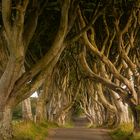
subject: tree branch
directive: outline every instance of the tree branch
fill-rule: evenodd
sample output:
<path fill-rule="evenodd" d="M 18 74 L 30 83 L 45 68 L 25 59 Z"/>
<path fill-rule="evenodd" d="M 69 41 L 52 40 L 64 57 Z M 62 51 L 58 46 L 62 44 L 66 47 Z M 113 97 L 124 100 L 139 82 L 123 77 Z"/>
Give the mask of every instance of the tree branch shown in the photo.
<path fill-rule="evenodd" d="M 24 32 L 23 33 L 24 44 L 25 48 L 25 52 L 26 52 L 29 44 L 35 32 L 37 26 L 38 20 L 38 13 L 37 9 L 34 9 L 29 15 L 25 24 Z"/>
<path fill-rule="evenodd" d="M 114 83 L 112 83 L 112 82 L 101 77 L 93 72 L 89 67 L 86 61 L 85 57 L 83 53 L 81 53 L 80 56 L 80 63 L 83 69 L 83 70 L 86 74 L 89 79 L 93 79 L 97 82 L 99 82 L 108 87 L 109 88 L 110 88 L 115 91 L 118 92 L 119 92 L 120 96 L 122 97 L 123 95 L 123 97 L 127 95 L 127 94 L 124 89 L 118 86 Z"/>
<path fill-rule="evenodd" d="M 104 40 L 102 47 L 101 53 L 104 53 L 106 46 L 107 43 L 109 38 L 109 31 L 106 19 L 105 14 L 104 12 L 103 17 L 103 21 L 105 26 L 106 34 L 107 34 Z"/>
<path fill-rule="evenodd" d="M 97 10 L 96 8 L 95 12 L 92 17 L 89 23 L 84 27 L 75 35 L 71 38 L 66 41 L 68 45 L 69 44 L 70 44 L 78 40 L 82 35 L 84 33 L 88 30 L 90 29 L 90 28 L 95 22 L 100 15 L 102 15 L 102 14 L 104 10 L 104 7 L 102 10 L 98 11 L 99 10 L 99 6 L 97 6 Z M 79 10 L 80 12 L 80 7 Z"/>
<path fill-rule="evenodd" d="M 52 63 L 56 64 L 60 56 L 60 55 L 64 48 L 64 44 L 63 43 L 67 30 L 68 18 L 69 4 L 70 0 L 64 0 L 63 7 L 62 5 L 61 17 L 61 21 L 59 29 L 55 39 L 53 43 L 52 47 L 46 55 L 34 66 L 31 70 L 27 72 L 18 80 L 16 85 L 11 94 L 11 96 L 18 96 L 17 99 L 17 100 L 21 100 L 23 99 L 19 99 L 21 94 L 23 94 L 24 95 L 20 98 L 25 98 L 30 96 L 31 92 L 38 88 L 41 83 L 42 85 L 42 81 L 46 80 L 44 78 L 49 66 Z M 36 76 L 41 80 L 38 80 L 39 84 L 37 86 L 37 82 L 35 79 L 35 82 L 32 81 L 33 77 L 37 77 Z M 55 65 L 50 66 L 53 68 L 54 66 Z M 33 87 L 30 85 L 34 85 Z M 43 70 L 43 72 L 40 71 Z"/>
<path fill-rule="evenodd" d="M 132 86 L 130 81 L 118 72 L 116 68 L 108 58 L 98 50 L 99 49 L 95 47 L 97 46 L 93 46 L 90 42 L 88 38 L 86 33 L 84 33 L 83 36 L 83 41 L 86 46 L 89 47 L 89 48 L 94 54 L 98 56 L 101 61 L 106 64 L 109 69 L 115 78 L 116 78 L 126 85 L 130 91 L 135 101 L 136 104 L 137 102 L 137 94 L 133 86 Z M 81 15 L 79 11 L 80 24 L 82 28 L 85 23 L 82 16 Z"/>
<path fill-rule="evenodd" d="M 7 36 L 11 36 L 11 25 L 10 21 L 11 13 L 11 0 L 2 0 L 2 17 L 5 29 Z"/>
<path fill-rule="evenodd" d="M 22 38 L 24 23 L 25 19 L 25 15 L 26 11 L 29 1 L 30 0 L 23 0 L 23 4 L 21 6 L 21 3 L 18 3 L 16 6 L 16 11 L 17 9 L 16 16 L 15 23 L 14 26 L 16 32 L 17 30 L 17 36 L 21 38 Z"/>

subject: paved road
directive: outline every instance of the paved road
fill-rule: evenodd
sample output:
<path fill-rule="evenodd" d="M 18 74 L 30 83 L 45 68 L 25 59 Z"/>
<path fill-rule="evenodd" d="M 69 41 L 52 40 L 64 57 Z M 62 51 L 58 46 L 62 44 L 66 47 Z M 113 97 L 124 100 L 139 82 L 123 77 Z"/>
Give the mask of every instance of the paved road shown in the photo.
<path fill-rule="evenodd" d="M 111 140 L 111 139 L 107 133 L 107 131 L 103 129 L 92 129 L 76 127 L 77 128 L 65 128 L 53 129 L 51 130 L 48 138 L 46 139 L 49 140 Z"/>
<path fill-rule="evenodd" d="M 73 122 L 75 126 L 74 128 L 63 128 L 51 129 L 49 133 L 49 138 L 48 136 L 47 140 L 111 140 L 111 139 L 108 134 L 107 131 L 108 130 L 102 129 L 94 129 L 86 128 L 87 124 L 89 123 L 87 119 L 84 117 L 80 117 L 82 118 L 75 118 L 74 117 Z"/>

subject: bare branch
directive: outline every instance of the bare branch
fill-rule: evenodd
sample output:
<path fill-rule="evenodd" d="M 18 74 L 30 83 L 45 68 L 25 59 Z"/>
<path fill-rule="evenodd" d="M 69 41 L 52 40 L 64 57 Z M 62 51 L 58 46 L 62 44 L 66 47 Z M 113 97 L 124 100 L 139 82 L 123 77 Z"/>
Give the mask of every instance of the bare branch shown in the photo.
<path fill-rule="evenodd" d="M 104 53 L 106 46 L 107 43 L 109 38 L 109 31 L 106 19 L 105 14 L 104 12 L 103 17 L 103 21 L 105 26 L 106 34 L 107 34 L 104 40 L 102 47 L 101 53 Z"/>
<path fill-rule="evenodd" d="M 71 5 L 69 13 L 69 20 L 70 18 L 69 22 L 68 31 L 66 32 L 69 32 L 73 26 L 74 23 L 77 16 L 77 11 L 79 7 L 79 2 L 81 1 L 77 0 L 74 0 Z"/>
<path fill-rule="evenodd" d="M 106 64 L 106 65 L 114 76 L 114 77 L 118 79 L 126 85 L 130 91 L 134 98 L 134 99 L 136 102 L 137 104 L 137 94 L 134 88 L 131 84 L 129 80 L 119 73 L 116 68 L 108 58 L 97 49 L 99 48 L 97 48 L 91 44 L 88 38 L 86 33 L 84 33 L 83 36 L 83 41 L 86 46 L 89 47 L 89 48 L 94 54 L 98 56 L 101 61 Z M 83 28 L 84 22 L 84 21 L 81 15 L 79 14 L 80 19 L 80 23 Z M 121 46 L 121 43 L 120 44 Z"/>
<path fill-rule="evenodd" d="M 83 70 L 86 74 L 89 79 L 90 79 L 90 78 L 95 80 L 96 82 L 100 82 L 101 83 L 109 88 L 110 88 L 115 91 L 118 92 L 118 90 L 121 95 L 119 96 L 126 96 L 127 95 L 124 89 L 121 88 L 114 83 L 112 83 L 112 82 L 101 77 L 93 72 L 89 67 L 86 61 L 85 57 L 83 53 L 81 53 L 80 56 L 80 63 L 83 69 Z"/>
<path fill-rule="evenodd" d="M 131 25 L 132 21 L 132 13 L 131 13 L 127 22 L 124 28 L 123 29 L 122 31 L 121 29 L 121 34 L 122 34 L 126 33 Z"/>
<path fill-rule="evenodd" d="M 37 26 L 38 20 L 38 14 L 37 9 L 33 11 L 32 11 L 27 19 L 26 23 L 25 24 L 23 35 L 25 49 L 25 53 L 31 40 L 35 32 Z"/>
<path fill-rule="evenodd" d="M 109 45 L 107 51 L 107 55 L 105 56 L 109 57 L 110 50 L 114 39 L 116 35 L 116 31 L 114 31 L 112 36 L 109 42 Z"/>
<path fill-rule="evenodd" d="M 89 23 L 82 28 L 76 35 L 66 41 L 68 45 L 69 44 L 70 44 L 78 40 L 82 35 L 84 33 L 88 30 L 90 29 L 90 28 L 95 22 L 100 15 L 102 15 L 102 14 L 104 10 L 104 7 L 102 10 L 98 11 L 99 6 L 98 8 L 97 6 L 97 8 L 91 19 Z M 79 10 L 77 11 L 80 11 L 80 7 Z"/>
<path fill-rule="evenodd" d="M 40 7 L 40 9 L 38 13 L 39 13 L 40 16 L 47 5 L 48 4 L 48 0 L 46 0 L 43 5 L 44 6 Z"/>
<path fill-rule="evenodd" d="M 13 89 L 12 95 L 13 97 L 15 93 L 20 91 L 21 87 L 24 86 L 26 87 L 26 84 L 31 81 L 33 77 L 34 77 L 38 74 L 40 75 L 41 69 L 42 70 L 48 71 L 47 70 L 47 66 L 48 66 L 55 60 L 57 62 L 59 58 L 61 53 L 64 48 L 65 44 L 64 46 L 63 42 L 66 35 L 68 22 L 68 15 L 70 0 L 64 0 L 63 7 L 62 5 L 61 18 L 60 25 L 58 31 L 58 32 L 54 41 L 52 45 L 52 47 L 46 55 L 39 61 L 38 62 L 33 68 L 24 74 L 23 75 L 17 82 L 17 86 Z M 24 94 L 30 95 L 25 92 L 23 95 L 24 97 Z M 31 86 L 30 84 L 27 86 Z M 40 76 L 38 76 L 38 77 L 42 77 Z M 42 76 L 42 72 L 41 74 Z"/>
<path fill-rule="evenodd" d="M 10 21 L 11 11 L 11 0 L 2 0 L 2 17 L 3 21 L 7 36 L 10 35 L 11 35 L 11 25 Z"/>

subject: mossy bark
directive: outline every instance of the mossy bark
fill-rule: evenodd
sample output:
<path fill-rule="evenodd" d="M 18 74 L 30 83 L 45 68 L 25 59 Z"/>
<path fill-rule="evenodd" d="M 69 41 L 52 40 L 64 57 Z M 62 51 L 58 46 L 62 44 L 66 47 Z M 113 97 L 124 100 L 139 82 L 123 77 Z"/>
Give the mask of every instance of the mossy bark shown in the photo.
<path fill-rule="evenodd" d="M 12 133 L 12 123 L 11 125 L 12 116 L 11 107 L 7 105 L 3 107 L 2 107 L 0 111 L 1 111 L 0 114 L 0 140 L 11 140 L 13 136 Z"/>
<path fill-rule="evenodd" d="M 131 105 L 130 107 L 132 111 L 134 122 L 134 126 L 133 133 L 135 133 L 140 132 L 140 109 L 139 111 L 136 107 L 136 105 Z"/>

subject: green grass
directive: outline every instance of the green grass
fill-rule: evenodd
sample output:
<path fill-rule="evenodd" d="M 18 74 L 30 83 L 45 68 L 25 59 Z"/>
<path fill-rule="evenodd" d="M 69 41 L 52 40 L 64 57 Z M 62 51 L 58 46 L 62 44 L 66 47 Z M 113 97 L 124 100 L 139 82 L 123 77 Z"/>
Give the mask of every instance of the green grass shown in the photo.
<path fill-rule="evenodd" d="M 21 122 L 14 124 L 13 128 L 14 132 L 14 139 L 12 140 L 45 140 L 48 134 L 48 128 L 57 127 L 57 125 L 53 123 L 43 122 L 39 124 L 36 124 L 32 122 Z"/>
<path fill-rule="evenodd" d="M 138 134 L 134 134 L 136 135 L 134 136 L 129 140 L 140 140 L 140 133 L 136 133 Z"/>
<path fill-rule="evenodd" d="M 118 130 L 119 131 L 114 132 L 116 133 L 112 132 L 114 133 L 110 135 L 112 135 L 112 139 L 115 140 L 140 140 L 140 133 L 138 133 L 133 136 L 129 133 Z"/>
<path fill-rule="evenodd" d="M 132 123 L 128 123 L 130 124 L 123 124 L 121 125 L 116 129 L 112 132 L 111 131 L 111 136 L 113 140 L 140 140 L 140 136 L 139 139 L 133 139 L 135 138 L 131 136 L 133 130 L 133 126 Z"/>
<path fill-rule="evenodd" d="M 63 125 L 59 125 L 59 127 L 64 128 L 73 128 L 74 126 L 73 122 L 72 121 L 68 121 Z"/>
<path fill-rule="evenodd" d="M 88 128 L 92 128 L 90 129 L 94 128 L 98 128 L 97 125 L 92 124 L 94 125 L 88 124 L 85 126 Z"/>

